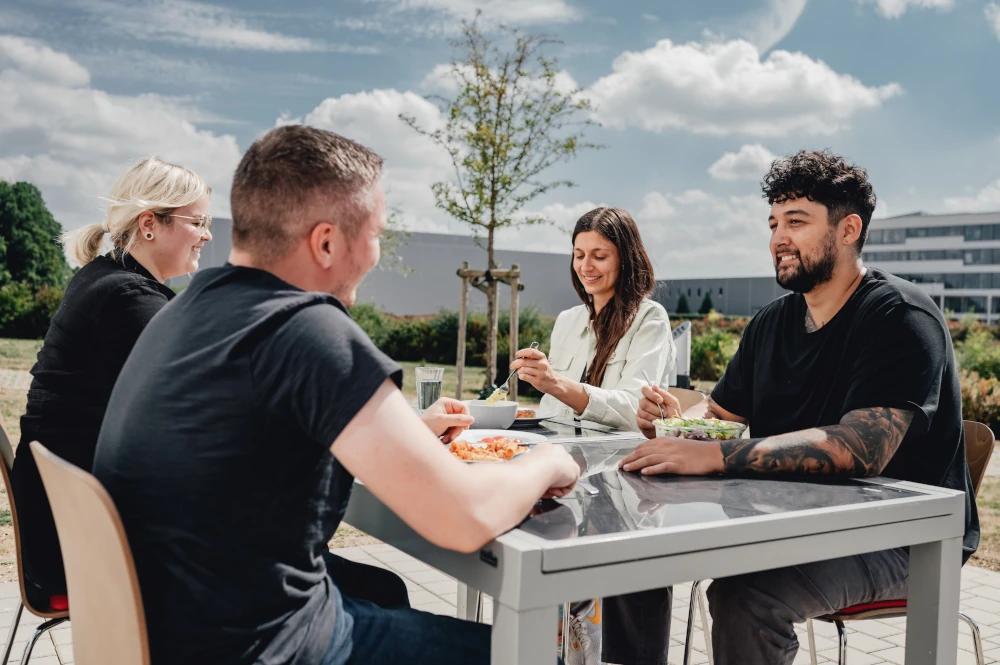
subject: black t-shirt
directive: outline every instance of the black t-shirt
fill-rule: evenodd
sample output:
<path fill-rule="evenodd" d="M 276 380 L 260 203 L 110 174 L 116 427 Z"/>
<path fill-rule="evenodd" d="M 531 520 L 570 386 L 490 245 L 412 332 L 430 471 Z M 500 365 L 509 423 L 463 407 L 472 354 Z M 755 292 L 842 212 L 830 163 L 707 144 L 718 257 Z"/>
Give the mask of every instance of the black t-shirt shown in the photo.
<path fill-rule="evenodd" d="M 31 371 L 32 377 L 25 413 L 21 418 L 21 438 L 12 472 L 13 489 L 21 519 L 20 530 L 23 561 L 30 592 L 40 587 L 39 595 L 48 603 L 48 594 L 65 593 L 66 585 L 58 539 L 47 497 L 28 443 L 37 440 L 65 459 L 85 469 L 91 468 L 100 428 L 114 384 L 139 335 L 149 322 L 175 295 L 170 288 L 156 281 L 146 268 L 126 254 L 116 259 L 109 255 L 97 257 L 72 276 L 62 301 L 51 321 L 36 362 Z"/>
<path fill-rule="evenodd" d="M 752 437 L 764 437 L 811 428 L 836 425 L 846 413 L 860 408 L 883 407 L 907 409 L 914 417 L 900 446 L 881 474 L 887 477 L 964 491 L 966 495 L 966 525 L 963 547 L 966 560 L 979 545 L 979 523 L 965 451 L 960 385 L 950 335 L 941 311 L 927 295 L 910 283 L 870 267 L 855 292 L 831 321 L 813 333 L 806 332 L 804 322 L 808 307 L 802 294 L 788 294 L 764 307 L 747 326 L 738 350 L 711 396 L 723 408 L 750 421 Z"/>
<path fill-rule="evenodd" d="M 115 386 L 99 438 L 93 472 L 107 488 L 121 514 L 135 559 L 147 617 L 153 665 L 210 664 L 317 665 L 342 617 L 336 616 L 336 592 L 321 556 L 344 513 L 354 479 L 330 453 L 330 445 L 388 377 L 400 384 L 401 368 L 378 350 L 334 296 L 303 292 L 264 271 L 227 265 L 198 273 L 184 292 L 159 313 L 140 337 Z"/>

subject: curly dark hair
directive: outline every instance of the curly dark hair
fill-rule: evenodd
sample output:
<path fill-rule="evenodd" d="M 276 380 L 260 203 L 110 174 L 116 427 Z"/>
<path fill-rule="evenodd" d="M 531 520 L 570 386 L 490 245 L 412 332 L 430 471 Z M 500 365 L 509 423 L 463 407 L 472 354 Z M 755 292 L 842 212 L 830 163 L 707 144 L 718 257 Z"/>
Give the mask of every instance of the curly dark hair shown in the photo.
<path fill-rule="evenodd" d="M 803 150 L 789 157 L 775 159 L 761 184 L 764 197 L 771 205 L 802 197 L 827 206 L 829 222 L 834 225 L 849 214 L 856 214 L 862 219 L 862 231 L 855 247 L 859 255 L 868 236 L 869 225 L 876 205 L 876 196 L 865 169 L 846 162 L 844 158 L 829 151 L 809 151 Z"/>

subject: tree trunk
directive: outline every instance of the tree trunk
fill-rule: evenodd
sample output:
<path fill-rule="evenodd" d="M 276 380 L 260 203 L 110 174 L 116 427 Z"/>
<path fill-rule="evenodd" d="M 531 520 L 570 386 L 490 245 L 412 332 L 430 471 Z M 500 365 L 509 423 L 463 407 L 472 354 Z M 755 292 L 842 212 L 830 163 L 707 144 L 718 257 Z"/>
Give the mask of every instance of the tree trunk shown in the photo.
<path fill-rule="evenodd" d="M 488 386 L 497 382 L 497 358 L 498 296 L 498 284 L 495 280 L 491 280 L 488 286 L 487 295 L 487 316 L 486 385 Z M 494 260 L 494 230 L 492 226 L 488 229 L 488 271 L 496 268 Z"/>

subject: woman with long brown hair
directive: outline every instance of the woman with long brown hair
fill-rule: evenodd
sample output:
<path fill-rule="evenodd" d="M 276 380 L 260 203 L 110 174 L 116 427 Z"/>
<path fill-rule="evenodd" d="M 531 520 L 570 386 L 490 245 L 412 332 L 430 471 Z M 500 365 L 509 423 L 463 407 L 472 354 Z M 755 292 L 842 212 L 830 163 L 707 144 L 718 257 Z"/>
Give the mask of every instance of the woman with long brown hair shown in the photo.
<path fill-rule="evenodd" d="M 626 210 L 602 207 L 586 213 L 577 221 L 573 234 L 572 283 L 583 304 L 562 312 L 553 329 L 549 357 L 536 349 L 521 349 L 510 369 L 517 369 L 519 378 L 544 393 L 539 411 L 593 421 L 624 430 L 636 430 L 636 415 L 645 373 L 658 385 L 666 385 L 676 355 L 667 313 L 660 304 L 651 299 L 655 286 L 652 264 L 645 250 L 636 223 Z M 665 409 L 680 405 L 664 404 Z"/>

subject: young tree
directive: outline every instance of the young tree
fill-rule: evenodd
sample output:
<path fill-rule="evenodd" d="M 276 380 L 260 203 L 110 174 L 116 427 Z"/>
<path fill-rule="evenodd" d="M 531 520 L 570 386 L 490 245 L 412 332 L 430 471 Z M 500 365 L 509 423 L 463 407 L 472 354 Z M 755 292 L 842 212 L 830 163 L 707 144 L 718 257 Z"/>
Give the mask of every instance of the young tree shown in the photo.
<path fill-rule="evenodd" d="M 64 287 L 70 271 L 59 240 L 63 229 L 46 208 L 40 192 L 35 186 L 25 182 L 10 183 L 0 180 L 0 286 L 12 282 L 22 282 L 33 288 L 44 286 Z"/>
<path fill-rule="evenodd" d="M 707 315 L 714 309 L 714 305 L 710 289 L 707 289 L 699 309 L 699 314 Z"/>
<path fill-rule="evenodd" d="M 448 152 L 455 171 L 451 180 L 433 183 L 436 205 L 456 219 L 472 227 L 476 236 L 486 235 L 487 269 L 495 269 L 494 240 L 497 229 L 550 222 L 544 217 L 523 212 L 529 202 L 557 188 L 573 186 L 569 180 L 546 179 L 544 175 L 554 164 L 574 158 L 583 149 L 601 147 L 584 140 L 585 132 L 593 122 L 589 118 L 591 105 L 574 84 L 567 86 L 568 77 L 558 71 L 556 59 L 545 56 L 545 50 L 555 40 L 504 26 L 498 27 L 499 41 L 490 38 L 480 27 L 477 19 L 464 22 L 461 36 L 452 42 L 454 54 L 447 78 L 456 90 L 454 98 L 431 97 L 441 108 L 445 121 L 443 128 L 422 127 L 413 116 L 400 116 L 411 128 L 428 137 Z M 488 289 L 487 348 L 487 386 L 496 378 L 498 284 L 493 280 Z"/>
<path fill-rule="evenodd" d="M 404 245 L 410 234 L 404 228 L 402 224 L 401 213 L 397 208 L 391 208 L 387 211 L 386 220 L 386 226 L 380 241 L 381 249 L 378 269 L 397 272 L 405 277 L 414 270 L 406 265 L 399 253 L 399 248 Z"/>
<path fill-rule="evenodd" d="M 681 293 L 676 306 L 675 311 L 676 314 L 690 314 L 690 307 L 687 298 L 686 294 Z"/>

